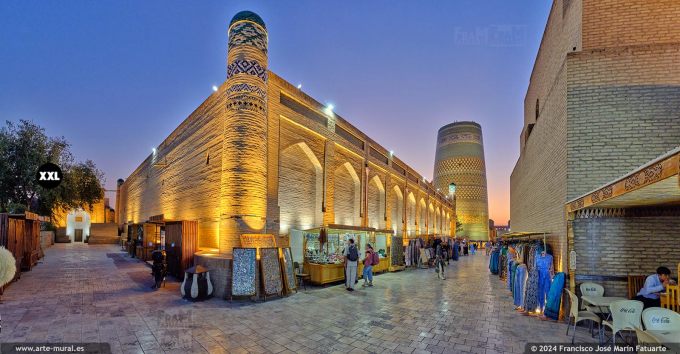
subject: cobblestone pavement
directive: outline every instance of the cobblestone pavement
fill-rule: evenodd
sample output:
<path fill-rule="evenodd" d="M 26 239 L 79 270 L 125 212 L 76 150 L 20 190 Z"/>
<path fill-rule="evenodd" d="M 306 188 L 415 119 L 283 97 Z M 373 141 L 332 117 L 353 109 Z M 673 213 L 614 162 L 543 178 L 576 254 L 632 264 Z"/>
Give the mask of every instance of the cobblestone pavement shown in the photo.
<path fill-rule="evenodd" d="M 256 303 L 248 301 L 232 302 L 216 298 L 199 304 L 181 300 L 178 283 L 169 281 L 164 289 L 152 291 L 150 269 L 144 264 L 127 256 L 113 245 L 58 244 L 46 250 L 46 256 L 40 264 L 7 289 L 0 305 L 2 320 L 1 342 L 109 342 L 114 353 L 206 352 L 215 353 L 335 353 L 395 352 L 408 353 L 498 353 L 523 352 L 526 341 L 567 342 L 565 324 L 540 320 L 515 313 L 509 294 L 497 277 L 489 274 L 485 254 L 464 257 L 448 266 L 446 281 L 438 280 L 433 270 L 412 270 L 376 276 L 373 287 L 347 292 L 342 285 L 311 289 L 285 298 Z M 577 341 L 594 342 L 585 328 L 577 328 Z"/>

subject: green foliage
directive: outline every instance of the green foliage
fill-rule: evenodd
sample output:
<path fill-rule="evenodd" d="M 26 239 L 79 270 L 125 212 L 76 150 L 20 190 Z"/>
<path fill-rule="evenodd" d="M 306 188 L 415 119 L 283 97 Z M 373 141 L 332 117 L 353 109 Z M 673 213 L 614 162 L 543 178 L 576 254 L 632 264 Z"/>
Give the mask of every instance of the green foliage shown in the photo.
<path fill-rule="evenodd" d="M 0 212 L 7 211 L 14 213 L 30 211 L 43 215 L 53 216 L 59 208 L 70 209 L 82 207 L 89 207 L 103 198 L 102 180 L 103 176 L 92 161 L 75 162 L 69 149 L 70 145 L 63 137 L 48 137 L 43 128 L 29 121 L 21 120 L 18 124 L 9 122 L 0 130 L 0 186 Z M 36 175 L 38 169 L 43 163 L 51 162 L 60 166 L 63 173 L 63 179 L 59 187 L 52 189 L 45 189 L 37 184 Z"/>
<path fill-rule="evenodd" d="M 463 225 L 457 218 L 456 221 L 456 235 L 463 231 Z"/>

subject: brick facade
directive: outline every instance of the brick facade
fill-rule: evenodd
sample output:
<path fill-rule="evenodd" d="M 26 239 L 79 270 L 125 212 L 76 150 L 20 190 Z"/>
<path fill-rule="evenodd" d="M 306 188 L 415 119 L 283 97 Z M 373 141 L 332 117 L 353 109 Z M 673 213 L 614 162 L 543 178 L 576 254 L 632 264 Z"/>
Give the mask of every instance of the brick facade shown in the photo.
<path fill-rule="evenodd" d="M 454 204 L 418 173 L 340 116 L 326 111 L 320 103 L 270 71 L 262 72 L 252 61 L 265 68 L 266 58 L 261 57 L 263 43 L 246 36 L 232 42 L 231 37 L 240 35 L 235 29 L 242 21 L 230 24 L 230 34 L 228 79 L 157 148 L 157 152 L 145 160 L 121 185 L 120 222 L 143 222 L 153 215 L 163 214 L 166 219 L 199 220 L 199 246 L 203 249 L 217 249 L 223 253 L 230 253 L 233 246 L 238 246 L 238 234 L 246 232 L 275 234 L 279 245 L 286 245 L 289 229 L 306 229 L 334 224 L 383 228 L 388 227 L 413 237 L 422 234 L 450 234 L 455 217 Z M 427 207 L 415 213 L 417 200 Z M 254 119 L 258 120 L 254 132 L 247 127 Z M 429 222 L 424 211 L 431 206 L 432 210 Z M 234 66 L 240 59 L 248 62 Z M 257 97 L 266 97 L 265 105 Z M 445 216 L 436 218 L 437 210 Z M 258 84 L 264 78 L 265 86 Z"/>
<path fill-rule="evenodd" d="M 511 211 L 512 231 L 550 231 L 549 241 L 556 251 L 556 267 L 566 271 L 567 254 L 565 202 L 638 167 L 645 162 L 680 144 L 679 64 L 680 34 L 680 1 L 632 1 L 556 0 L 553 4 L 525 97 L 524 126 L 520 138 L 520 156 L 511 176 Z"/>

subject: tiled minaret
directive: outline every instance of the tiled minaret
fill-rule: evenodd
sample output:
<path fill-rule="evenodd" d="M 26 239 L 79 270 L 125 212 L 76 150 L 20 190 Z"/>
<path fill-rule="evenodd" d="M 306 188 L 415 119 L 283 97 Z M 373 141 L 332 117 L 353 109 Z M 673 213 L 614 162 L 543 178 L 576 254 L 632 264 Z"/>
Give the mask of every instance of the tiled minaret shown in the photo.
<path fill-rule="evenodd" d="M 246 233 L 263 233 L 265 229 L 267 202 L 267 69 L 268 62 L 267 45 L 267 31 L 263 21 L 255 12 L 243 11 L 235 15 L 229 24 L 228 35 L 227 76 L 224 93 L 227 97 L 226 110 L 223 129 L 222 163 L 220 197 L 220 210 L 219 248 L 221 253 L 231 253 L 233 247 L 241 246 L 239 236 Z"/>

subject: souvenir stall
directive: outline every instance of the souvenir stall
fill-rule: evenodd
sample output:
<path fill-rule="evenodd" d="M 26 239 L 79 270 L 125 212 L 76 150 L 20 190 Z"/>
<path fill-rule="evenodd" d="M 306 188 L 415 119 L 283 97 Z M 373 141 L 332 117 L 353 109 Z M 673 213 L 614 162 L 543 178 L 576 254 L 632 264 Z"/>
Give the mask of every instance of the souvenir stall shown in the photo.
<path fill-rule="evenodd" d="M 418 267 L 421 263 L 421 249 L 425 249 L 426 245 L 425 240 L 419 237 L 418 238 L 408 239 L 404 239 L 405 245 L 405 267 Z"/>
<path fill-rule="evenodd" d="M 393 235 L 390 240 L 390 245 L 388 246 L 390 249 L 390 262 L 389 271 L 392 272 L 399 271 L 405 269 L 405 250 L 404 243 L 405 239 L 400 235 Z"/>
<path fill-rule="evenodd" d="M 151 253 L 155 250 L 162 250 L 165 248 L 164 229 L 164 223 L 160 222 L 146 222 L 141 225 L 142 231 L 138 238 L 141 242 L 137 248 L 137 257 L 142 260 L 149 262 L 152 260 Z"/>
<path fill-rule="evenodd" d="M 14 214 L 0 213 L 0 245 L 8 250 L 13 256 L 15 260 L 16 272 L 14 276 L 14 280 L 18 279 L 23 271 L 31 270 L 32 267 L 36 265 L 41 253 L 40 232 L 40 218 L 36 213 L 27 212 L 23 214 Z M 3 292 L 0 287 L 0 294 Z"/>
<path fill-rule="evenodd" d="M 549 318 L 557 320 L 559 316 L 562 292 L 564 285 L 564 273 L 555 274 L 552 250 L 545 240 L 546 233 L 530 232 L 507 234 L 496 244 L 491 256 L 489 266 L 491 273 L 500 275 L 505 282 L 509 291 L 512 295 L 515 309 L 527 315 L 537 315 L 544 314 Z"/>
<path fill-rule="evenodd" d="M 164 240 L 164 248 L 167 254 L 168 274 L 172 275 L 179 280 L 183 279 L 186 270 L 193 265 L 194 254 L 198 249 L 198 221 L 166 221 L 164 229 L 161 229 L 161 240 Z"/>
<path fill-rule="evenodd" d="M 339 225 L 329 225 L 328 227 L 308 229 L 303 232 L 304 237 L 303 241 L 304 257 L 304 272 L 310 275 L 310 281 L 315 284 L 321 285 L 329 283 L 341 281 L 345 279 L 343 262 L 344 258 L 343 253 L 346 243 L 350 238 L 354 240 L 358 247 L 360 259 L 363 259 L 369 237 L 375 230 L 372 228 L 367 228 Z M 360 268 L 358 273 L 361 274 Z"/>
<path fill-rule="evenodd" d="M 391 251 L 390 247 L 393 235 L 393 230 L 376 230 L 376 231 L 368 233 L 368 241 L 372 246 L 375 252 L 378 253 L 380 259 L 380 263 L 372 268 L 374 274 L 388 271 L 391 263 L 390 256 L 391 258 Z M 364 246 L 360 259 L 364 259 L 366 250 Z M 364 266 L 360 265 L 362 271 Z"/>

